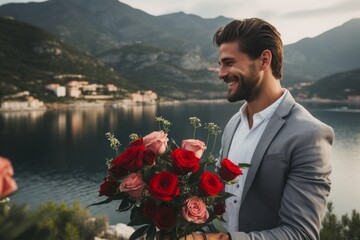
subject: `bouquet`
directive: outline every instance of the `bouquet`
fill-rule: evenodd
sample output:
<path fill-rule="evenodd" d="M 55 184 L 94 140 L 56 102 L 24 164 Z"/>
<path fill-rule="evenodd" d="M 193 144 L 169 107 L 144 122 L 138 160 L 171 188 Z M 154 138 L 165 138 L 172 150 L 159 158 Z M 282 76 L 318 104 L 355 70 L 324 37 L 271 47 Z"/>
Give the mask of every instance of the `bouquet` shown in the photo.
<path fill-rule="evenodd" d="M 99 196 L 107 196 L 106 200 L 91 205 L 105 204 L 117 200 L 122 200 L 117 211 L 131 211 L 129 226 L 141 226 L 131 235 L 130 240 L 146 235 L 146 239 L 154 239 L 157 233 L 161 240 L 166 236 L 171 239 L 178 239 L 198 230 L 215 219 L 223 220 L 222 215 L 225 211 L 225 199 L 233 195 L 224 191 L 224 184 L 233 184 L 236 177 L 242 174 L 241 167 L 249 167 L 244 164 L 236 165 L 228 159 L 223 159 L 218 165 L 213 154 L 217 136 L 221 133 L 221 129 L 214 123 L 204 124 L 208 132 L 206 144 L 202 141 L 195 139 L 196 131 L 201 125 L 200 119 L 191 116 L 190 121 L 194 128 L 193 139 L 185 139 L 179 147 L 174 140 L 169 141 L 168 134 L 171 123 L 160 116 L 155 119 L 159 125 L 159 131 L 155 131 L 141 138 L 136 134 L 131 134 L 129 147 L 120 153 L 119 148 L 121 144 L 112 133 L 107 133 L 110 145 L 116 152 L 117 158 L 107 161 L 108 173 L 100 187 Z M 211 152 L 206 152 L 210 140 L 213 140 Z M 208 170 L 210 167 L 213 171 Z"/>

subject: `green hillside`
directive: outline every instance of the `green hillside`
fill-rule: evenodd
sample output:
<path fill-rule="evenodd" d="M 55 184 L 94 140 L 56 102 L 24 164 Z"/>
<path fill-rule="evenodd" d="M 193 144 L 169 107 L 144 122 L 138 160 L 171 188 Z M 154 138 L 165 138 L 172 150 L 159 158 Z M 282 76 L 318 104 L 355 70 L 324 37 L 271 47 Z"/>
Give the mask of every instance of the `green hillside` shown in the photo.
<path fill-rule="evenodd" d="M 347 99 L 348 96 L 356 96 L 356 95 L 360 96 L 360 68 L 357 69 L 350 71 L 335 74 L 324 78 L 319 80 L 310 86 L 305 89 L 313 96 L 317 95 L 316 96 L 321 98 L 338 99 Z"/>
<path fill-rule="evenodd" d="M 64 83 L 70 79 L 59 79 L 54 77 L 60 75 L 69 74 L 84 75 L 84 79 L 90 82 L 103 84 L 112 83 L 123 88 L 135 88 L 124 79 L 120 77 L 117 73 L 99 61 L 83 53 L 76 50 L 61 42 L 56 38 L 47 32 L 36 27 L 11 19 L 0 17 L 0 60 L 1 64 L 0 73 L 0 98 L 4 95 L 26 90 L 30 90 L 32 94 L 43 99 L 44 85 L 50 83 Z"/>

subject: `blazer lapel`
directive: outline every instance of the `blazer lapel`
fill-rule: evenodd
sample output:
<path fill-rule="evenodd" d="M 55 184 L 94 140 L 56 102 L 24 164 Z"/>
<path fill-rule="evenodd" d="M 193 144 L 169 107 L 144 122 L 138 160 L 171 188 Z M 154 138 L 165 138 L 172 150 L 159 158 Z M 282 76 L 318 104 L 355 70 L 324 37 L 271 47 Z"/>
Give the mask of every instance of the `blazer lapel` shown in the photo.
<path fill-rule="evenodd" d="M 271 118 L 256 147 L 251 161 L 251 167 L 249 168 L 245 183 L 241 200 L 241 204 L 242 204 L 248 192 L 263 158 L 264 155 L 267 149 L 274 138 L 285 122 L 284 117 L 289 113 L 291 109 L 294 105 L 295 101 L 289 92 L 287 92 L 283 100 Z"/>

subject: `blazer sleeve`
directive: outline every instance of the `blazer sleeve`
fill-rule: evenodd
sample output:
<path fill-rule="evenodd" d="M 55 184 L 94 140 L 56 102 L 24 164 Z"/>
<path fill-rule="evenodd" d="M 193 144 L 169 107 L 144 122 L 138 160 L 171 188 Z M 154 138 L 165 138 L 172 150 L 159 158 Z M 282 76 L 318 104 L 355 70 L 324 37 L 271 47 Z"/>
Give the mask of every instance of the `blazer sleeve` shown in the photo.
<path fill-rule="evenodd" d="M 334 137 L 334 133 L 331 127 L 324 124 L 320 124 L 306 129 L 302 129 L 294 141 L 295 147 L 291 153 L 289 171 L 281 202 L 281 206 L 279 210 L 280 222 L 278 227 L 273 229 L 246 233 L 242 232 L 236 232 L 230 233 L 232 240 L 277 240 L 320 239 L 319 235 L 321 220 L 326 204 L 326 200 L 330 192 L 331 183 L 329 177 L 332 170 L 330 161 L 331 147 Z"/>

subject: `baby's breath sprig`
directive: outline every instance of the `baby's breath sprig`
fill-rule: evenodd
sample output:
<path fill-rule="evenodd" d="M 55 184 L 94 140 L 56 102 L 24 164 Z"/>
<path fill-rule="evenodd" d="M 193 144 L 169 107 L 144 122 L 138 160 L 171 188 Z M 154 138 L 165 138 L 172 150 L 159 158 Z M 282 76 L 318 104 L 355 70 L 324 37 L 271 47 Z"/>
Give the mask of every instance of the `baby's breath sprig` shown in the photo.
<path fill-rule="evenodd" d="M 195 139 L 196 129 L 202 126 L 201 124 L 201 120 L 199 118 L 195 117 L 190 117 L 189 120 L 191 124 L 194 128 L 193 135 L 193 139 Z"/>
<path fill-rule="evenodd" d="M 110 142 L 110 147 L 115 150 L 117 156 L 118 154 L 119 156 L 119 148 L 121 145 L 120 141 L 115 137 L 113 133 L 108 132 L 105 134 L 107 138 Z"/>
<path fill-rule="evenodd" d="M 139 136 L 135 133 L 133 133 L 129 135 L 130 141 L 131 139 L 131 142 L 135 141 L 139 139 Z"/>
<path fill-rule="evenodd" d="M 212 149 L 210 153 L 211 156 L 213 153 L 214 148 L 216 143 L 217 137 L 217 136 L 221 134 L 222 131 L 220 127 L 216 124 L 212 122 L 209 123 L 205 123 L 205 127 L 204 128 L 208 130 L 208 134 L 207 141 L 206 145 L 208 146 L 208 143 L 211 135 L 214 135 L 214 139 Z"/>
<path fill-rule="evenodd" d="M 170 131 L 170 130 L 169 126 L 173 124 L 169 121 L 160 116 L 161 117 L 155 117 L 156 122 L 158 122 L 159 130 L 163 130 L 166 133 Z"/>

